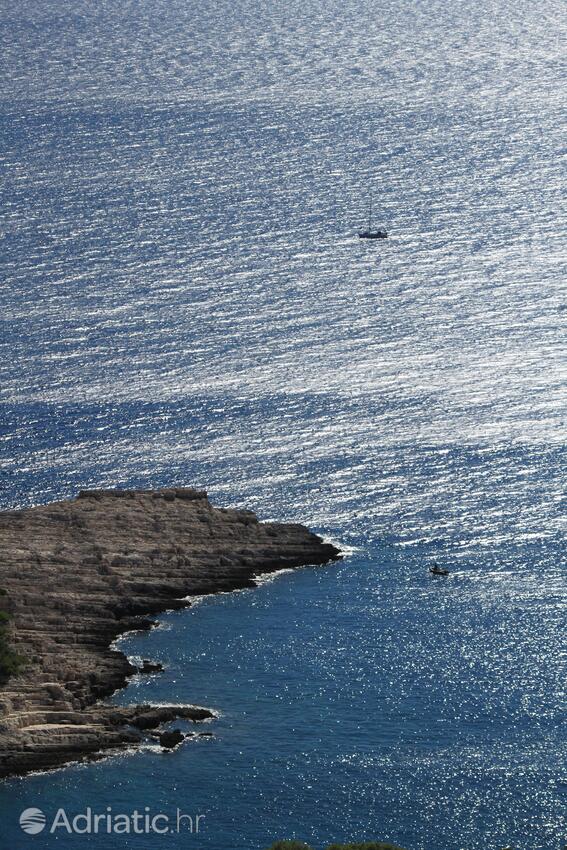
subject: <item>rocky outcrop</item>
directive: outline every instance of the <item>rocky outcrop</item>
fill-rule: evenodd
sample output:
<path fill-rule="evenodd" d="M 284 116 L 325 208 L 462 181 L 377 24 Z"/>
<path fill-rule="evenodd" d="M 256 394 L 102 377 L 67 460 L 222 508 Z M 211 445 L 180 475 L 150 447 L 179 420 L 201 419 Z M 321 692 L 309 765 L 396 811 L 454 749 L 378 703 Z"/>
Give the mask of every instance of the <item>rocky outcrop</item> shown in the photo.
<path fill-rule="evenodd" d="M 158 662 L 152 662 L 147 659 L 143 659 L 142 665 L 137 668 L 137 671 L 142 674 L 149 674 L 163 671 L 163 665 Z"/>
<path fill-rule="evenodd" d="M 7 592 L 0 597 L 0 607 L 10 615 L 12 645 L 25 659 L 25 669 L 0 687 L 0 776 L 53 767 L 83 757 L 93 758 L 108 750 L 132 746 L 144 739 L 147 729 L 157 729 L 163 723 L 180 717 L 197 721 L 213 716 L 209 710 L 193 707 L 110 706 L 100 702 L 138 671 L 122 653 L 110 647 L 116 637 L 129 630 L 151 628 L 155 613 L 191 604 L 185 597 L 252 586 L 258 573 L 309 564 L 320 564 L 339 557 L 338 550 L 298 524 L 260 523 L 251 511 L 212 508 L 205 492 L 186 488 L 153 491 L 82 491 L 77 499 L 0 514 L 0 587 Z M 145 660 L 142 670 L 149 673 L 154 665 Z"/>
<path fill-rule="evenodd" d="M 186 736 L 178 729 L 172 729 L 174 730 L 161 732 L 159 735 L 159 744 L 165 749 L 174 749 L 181 743 L 182 743 Z"/>

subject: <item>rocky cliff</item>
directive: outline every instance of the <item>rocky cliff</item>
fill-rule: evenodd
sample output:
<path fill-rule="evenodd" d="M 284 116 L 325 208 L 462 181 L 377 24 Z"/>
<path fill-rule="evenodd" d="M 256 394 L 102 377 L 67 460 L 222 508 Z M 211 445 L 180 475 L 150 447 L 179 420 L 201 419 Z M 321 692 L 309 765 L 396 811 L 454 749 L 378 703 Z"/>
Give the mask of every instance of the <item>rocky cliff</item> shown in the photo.
<path fill-rule="evenodd" d="M 111 649 L 112 640 L 125 631 L 150 628 L 156 612 L 187 606 L 186 596 L 253 586 L 255 574 L 308 564 L 319 564 L 340 557 L 337 550 L 299 524 L 260 523 L 250 511 L 213 508 L 204 491 L 179 488 L 156 491 L 82 491 L 77 499 L 27 509 L 0 513 L 0 590 L 0 608 L 10 616 L 10 639 L 15 650 L 26 659 L 22 671 L 0 686 L 0 776 L 53 767 L 78 758 L 93 757 L 111 749 L 136 745 L 148 732 L 177 717 L 201 720 L 212 715 L 208 710 L 195 707 L 110 706 L 101 702 L 137 671 L 121 652 Z"/>

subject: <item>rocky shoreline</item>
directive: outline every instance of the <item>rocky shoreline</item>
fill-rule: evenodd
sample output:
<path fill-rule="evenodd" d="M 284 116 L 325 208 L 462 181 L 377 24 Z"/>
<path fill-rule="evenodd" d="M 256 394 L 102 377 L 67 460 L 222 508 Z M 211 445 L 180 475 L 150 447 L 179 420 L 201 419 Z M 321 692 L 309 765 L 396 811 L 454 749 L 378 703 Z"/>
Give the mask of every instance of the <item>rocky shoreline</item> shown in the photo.
<path fill-rule="evenodd" d="M 214 716 L 210 710 L 193 706 L 113 706 L 100 702 L 126 683 L 138 670 L 111 644 L 120 634 L 136 629 L 149 629 L 154 623 L 152 616 L 167 609 L 178 609 L 191 604 L 185 597 L 255 586 L 254 575 L 309 564 L 321 564 L 340 557 L 339 551 L 299 524 L 260 523 L 251 511 L 213 508 L 205 492 L 184 487 L 154 491 L 114 490 L 81 492 L 77 499 L 0 514 L 0 608 L 10 616 L 10 640 L 15 650 L 26 659 L 22 671 L 0 686 L 0 778 L 48 768 L 138 745 L 152 735 L 166 747 L 175 745 L 182 738 L 158 731 L 163 723 L 179 718 L 197 722 Z M 145 670 L 150 673 L 151 662 L 144 662 Z"/>

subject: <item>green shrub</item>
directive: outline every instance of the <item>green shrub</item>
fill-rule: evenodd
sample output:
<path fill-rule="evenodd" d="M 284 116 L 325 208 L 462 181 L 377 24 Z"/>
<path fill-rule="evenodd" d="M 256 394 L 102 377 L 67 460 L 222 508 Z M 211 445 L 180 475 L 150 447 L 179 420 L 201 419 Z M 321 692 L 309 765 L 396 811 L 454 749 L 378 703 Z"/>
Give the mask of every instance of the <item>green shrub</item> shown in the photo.
<path fill-rule="evenodd" d="M 268 850 L 313 850 L 309 846 L 302 842 L 293 840 L 282 840 L 274 843 Z"/>
<path fill-rule="evenodd" d="M 403 850 L 399 846 L 388 843 L 378 842 L 367 842 L 363 843 L 353 843 L 344 845 L 336 844 L 330 845 L 326 850 Z"/>

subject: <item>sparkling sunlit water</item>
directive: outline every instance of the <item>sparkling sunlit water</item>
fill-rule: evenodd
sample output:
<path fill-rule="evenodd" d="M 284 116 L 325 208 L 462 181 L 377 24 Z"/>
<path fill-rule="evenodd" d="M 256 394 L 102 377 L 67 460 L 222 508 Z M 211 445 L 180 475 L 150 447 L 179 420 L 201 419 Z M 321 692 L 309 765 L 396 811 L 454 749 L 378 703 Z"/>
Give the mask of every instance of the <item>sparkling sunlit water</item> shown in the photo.
<path fill-rule="evenodd" d="M 297 836 L 319 847 L 333 839 L 388 838 L 411 850 L 558 850 L 565 841 L 565 549 L 567 381 L 564 4 L 550 0 L 455 3 L 285 2 L 101 2 L 21 0 L 0 5 L 2 143 L 0 149 L 2 507 L 22 506 L 72 495 L 85 486 L 205 485 L 216 504 L 246 504 L 264 518 L 299 519 L 354 550 L 342 564 L 285 574 L 253 591 L 218 597 L 162 619 L 168 628 L 123 641 L 128 652 L 165 661 L 164 675 L 134 684 L 116 699 L 197 702 L 221 711 L 215 734 L 167 756 L 147 753 L 7 783 L 0 791 L 5 847 L 194 848 L 198 850 L 260 850 L 277 837 Z M 22 808 L 82 810 L 95 809 L 204 812 L 206 826 L 200 836 L 24 836 L 17 823 Z M 391 232 L 386 243 L 364 244 L 355 239 L 372 188 L 378 223 Z M 425 565 L 434 557 L 453 571 L 448 581 L 428 578 Z"/>

